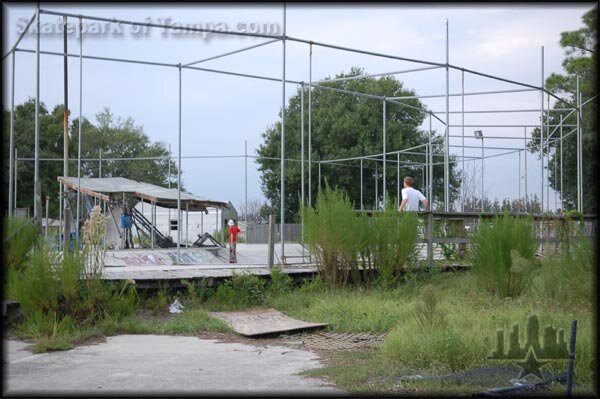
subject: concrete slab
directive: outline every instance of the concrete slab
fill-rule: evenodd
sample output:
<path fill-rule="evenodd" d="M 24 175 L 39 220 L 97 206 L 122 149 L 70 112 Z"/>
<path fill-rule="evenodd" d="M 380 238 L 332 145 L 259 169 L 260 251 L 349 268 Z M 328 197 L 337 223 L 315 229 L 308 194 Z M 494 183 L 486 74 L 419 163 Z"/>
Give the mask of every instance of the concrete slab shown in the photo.
<path fill-rule="evenodd" d="M 318 357 L 314 353 L 282 346 L 260 347 L 234 343 L 218 343 L 213 340 L 204 340 L 193 337 L 185 337 L 146 335 L 121 335 L 107 338 L 107 342 L 95 345 L 83 346 L 67 351 L 23 356 L 24 344 L 17 341 L 6 341 L 8 355 L 4 374 L 3 395 L 61 395 L 115 395 L 119 394 L 152 395 L 160 394 L 235 395 L 245 394 L 346 395 L 342 391 L 319 379 L 302 377 L 296 374 L 303 370 L 321 367 Z"/>
<path fill-rule="evenodd" d="M 256 336 L 293 331 L 321 328 L 328 325 L 325 323 L 313 323 L 300 320 L 294 319 L 274 309 L 260 309 L 256 310 L 249 310 L 241 312 L 210 312 L 211 315 L 222 320 L 233 328 L 235 332 L 245 336 Z"/>

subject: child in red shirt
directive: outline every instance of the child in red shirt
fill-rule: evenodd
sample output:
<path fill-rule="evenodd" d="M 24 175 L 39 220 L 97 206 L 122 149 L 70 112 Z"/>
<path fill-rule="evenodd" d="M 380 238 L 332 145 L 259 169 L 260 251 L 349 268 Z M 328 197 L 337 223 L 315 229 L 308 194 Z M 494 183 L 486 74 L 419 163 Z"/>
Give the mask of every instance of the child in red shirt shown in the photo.
<path fill-rule="evenodd" d="M 229 229 L 228 228 L 229 235 L 229 263 L 237 263 L 236 249 L 237 235 L 241 231 L 232 219 L 228 221 Z"/>

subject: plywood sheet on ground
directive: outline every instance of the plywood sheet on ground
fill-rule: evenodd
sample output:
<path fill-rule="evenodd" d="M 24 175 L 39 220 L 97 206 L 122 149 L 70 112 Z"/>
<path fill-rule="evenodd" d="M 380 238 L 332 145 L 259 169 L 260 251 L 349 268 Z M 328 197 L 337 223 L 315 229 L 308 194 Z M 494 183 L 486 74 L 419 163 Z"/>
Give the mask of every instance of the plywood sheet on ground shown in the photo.
<path fill-rule="evenodd" d="M 327 325 L 323 323 L 312 323 L 294 319 L 274 309 L 268 309 L 266 310 L 254 310 L 239 312 L 212 312 L 211 315 L 222 320 L 233 328 L 237 333 L 247 336 L 255 336 L 301 330 L 321 328 Z"/>

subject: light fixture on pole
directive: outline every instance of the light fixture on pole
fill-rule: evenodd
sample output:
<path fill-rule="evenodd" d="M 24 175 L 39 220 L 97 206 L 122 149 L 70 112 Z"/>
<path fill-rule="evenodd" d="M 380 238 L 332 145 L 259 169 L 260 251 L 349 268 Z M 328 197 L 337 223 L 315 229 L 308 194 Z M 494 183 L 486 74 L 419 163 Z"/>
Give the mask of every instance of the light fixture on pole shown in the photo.
<path fill-rule="evenodd" d="M 484 210 L 484 139 L 483 134 L 481 130 L 475 130 L 474 133 L 476 139 L 481 139 L 481 163 L 482 161 L 481 168 L 481 212 L 485 211 Z"/>

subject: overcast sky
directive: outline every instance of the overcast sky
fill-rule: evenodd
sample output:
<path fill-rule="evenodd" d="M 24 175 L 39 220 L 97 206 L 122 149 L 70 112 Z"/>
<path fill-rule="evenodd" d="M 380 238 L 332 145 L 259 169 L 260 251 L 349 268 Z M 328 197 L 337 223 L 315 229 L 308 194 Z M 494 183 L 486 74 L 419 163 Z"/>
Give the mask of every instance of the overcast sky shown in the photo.
<path fill-rule="evenodd" d="M 518 6 L 507 3 L 499 5 L 442 6 L 438 5 L 333 6 L 291 5 L 287 6 L 287 36 L 435 62 L 445 62 L 445 19 L 449 20 L 449 54 L 451 64 L 538 86 L 541 82 L 541 45 L 545 48 L 544 78 L 553 72 L 561 73 L 564 53 L 558 44 L 561 32 L 581 28 L 581 16 L 594 4 L 579 3 Z M 244 141 L 248 141 L 248 153 L 253 155 L 261 140 L 261 133 L 276 121 L 281 104 L 281 83 L 197 71 L 183 70 L 182 155 L 244 155 Z M 177 155 L 178 109 L 178 68 L 83 60 L 83 116 L 91 120 L 107 105 L 117 116 L 131 116 L 153 140 L 170 143 L 173 153 Z M 130 26 L 98 33 L 102 26 L 87 23 L 83 43 L 84 54 L 170 63 L 186 63 L 262 42 L 266 39 L 212 34 L 175 34 L 160 28 L 137 32 Z M 248 30 L 254 27 L 280 34 L 283 27 L 281 4 L 219 7 L 210 5 L 146 6 L 105 6 L 41 4 L 43 9 L 153 23 L 209 24 L 234 30 L 244 23 Z M 244 159 L 183 159 L 183 183 L 194 194 L 220 200 L 230 200 L 238 207 L 244 200 Z M 356 67 L 363 67 L 367 73 L 390 72 L 419 67 L 423 65 L 317 47 L 313 48 L 313 81 Z M 281 43 L 274 43 L 250 51 L 203 63 L 202 67 L 281 78 Z M 515 154 L 485 160 L 485 195 L 500 198 L 518 196 L 519 156 Z M 540 94 L 535 92 L 465 97 L 465 110 L 516 109 L 540 109 Z M 63 102 L 63 57 L 42 56 L 40 99 L 50 108 Z M 35 54 L 17 52 L 15 103 L 20 104 L 35 95 Z M 424 95 L 445 94 L 445 70 L 436 70 L 397 75 L 406 87 Z M 4 5 L 4 55 L 35 10 L 32 5 Z M 287 41 L 287 79 L 308 81 L 309 63 L 308 45 Z M 487 114 L 465 114 L 465 124 L 539 124 L 538 112 Z M 62 52 L 62 34 L 56 33 L 59 16 L 42 15 L 42 22 L 49 33 L 43 35 L 41 50 Z M 518 89 L 516 85 L 465 74 L 465 92 Z M 79 60 L 69 59 L 69 104 L 73 117 L 79 115 Z M 539 159 L 528 155 L 528 191 L 539 195 L 541 188 Z M 248 200 L 262 198 L 260 176 L 253 161 L 248 161 Z M 484 128 L 484 136 L 523 137 L 523 128 Z M 470 138 L 476 128 L 466 127 L 466 145 L 478 147 L 464 150 L 466 155 L 480 156 L 480 142 Z M 7 83 L 11 64 L 9 56 L 3 61 L 4 105 L 11 106 Z M 461 73 L 450 70 L 450 94 L 461 91 Z M 489 139 L 485 146 L 522 147 L 522 141 Z M 433 112 L 445 110 L 445 98 L 422 100 Z M 19 48 L 35 49 L 35 34 L 25 36 Z M 69 38 L 69 52 L 79 53 L 79 42 L 74 32 Z M 451 97 L 450 110 L 461 110 L 461 97 Z M 451 114 L 451 124 L 461 124 L 460 114 Z M 461 135 L 461 127 L 451 129 L 450 135 Z M 286 87 L 288 96 L 297 89 L 291 84 Z M 460 145 L 461 138 L 453 138 L 450 145 Z M 504 152 L 486 148 L 486 155 Z M 434 123 L 434 129 L 441 131 L 443 125 Z M 451 148 L 452 152 L 459 154 L 460 148 Z M 525 187 L 521 178 L 521 195 Z"/>

